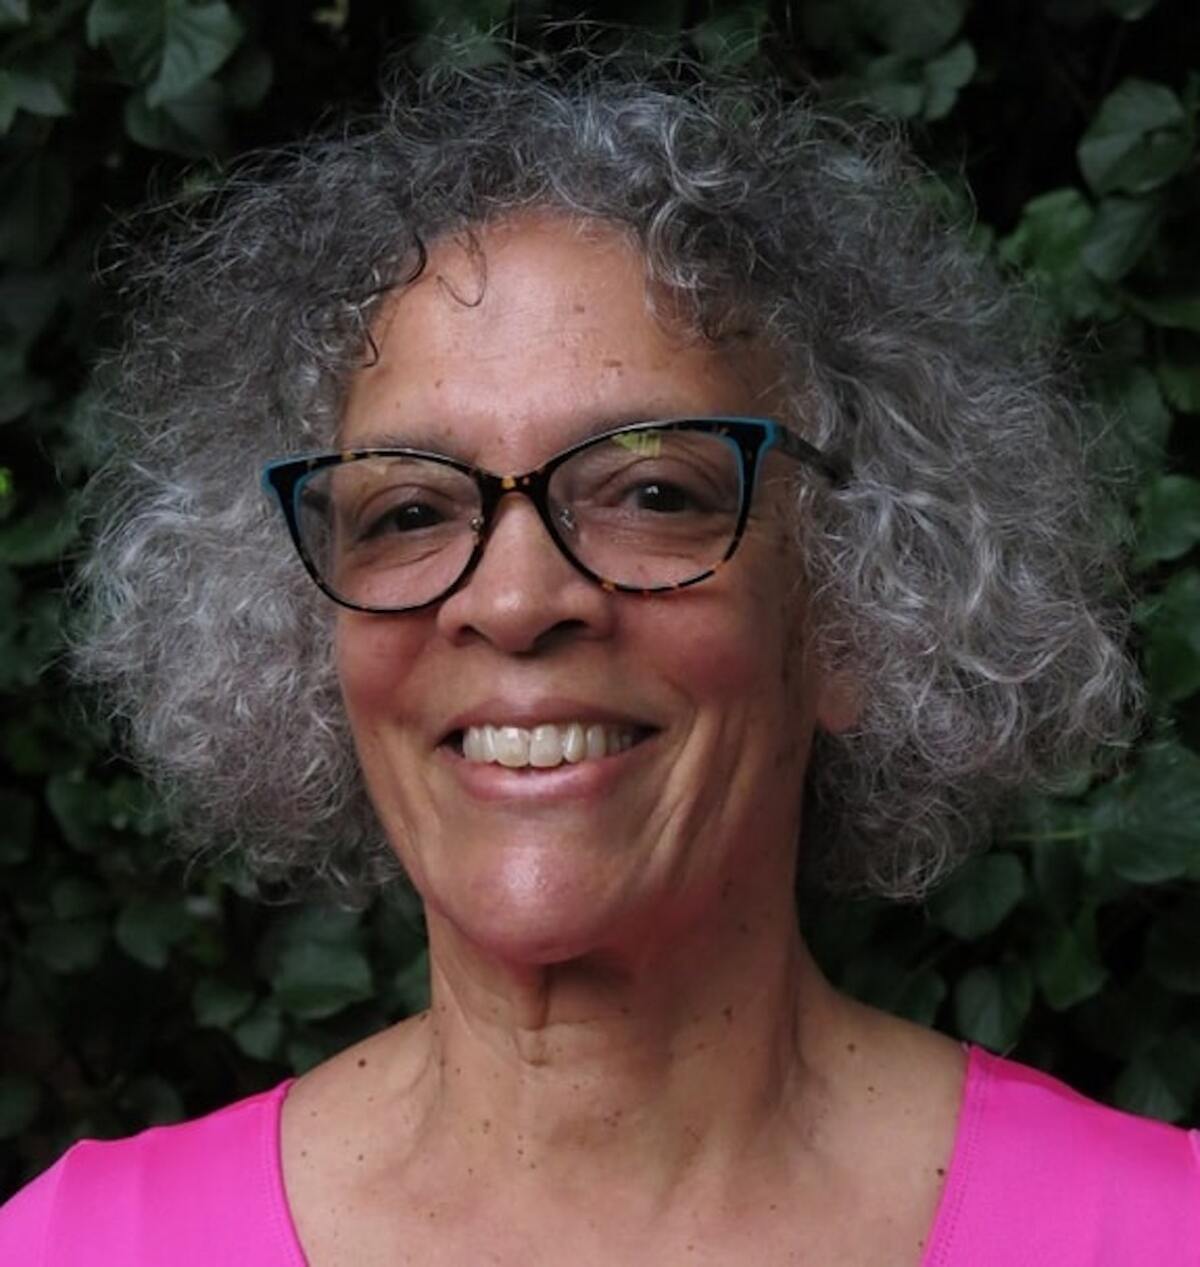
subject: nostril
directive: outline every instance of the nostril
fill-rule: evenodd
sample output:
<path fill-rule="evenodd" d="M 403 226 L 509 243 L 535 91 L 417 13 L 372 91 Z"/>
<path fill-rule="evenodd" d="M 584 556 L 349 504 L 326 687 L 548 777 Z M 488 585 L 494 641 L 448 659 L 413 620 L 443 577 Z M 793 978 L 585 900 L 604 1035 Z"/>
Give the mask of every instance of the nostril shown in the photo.
<path fill-rule="evenodd" d="M 570 642 L 578 635 L 587 631 L 588 623 L 578 619 L 566 619 L 559 622 L 537 635 L 527 654 L 544 652 L 562 642 Z"/>

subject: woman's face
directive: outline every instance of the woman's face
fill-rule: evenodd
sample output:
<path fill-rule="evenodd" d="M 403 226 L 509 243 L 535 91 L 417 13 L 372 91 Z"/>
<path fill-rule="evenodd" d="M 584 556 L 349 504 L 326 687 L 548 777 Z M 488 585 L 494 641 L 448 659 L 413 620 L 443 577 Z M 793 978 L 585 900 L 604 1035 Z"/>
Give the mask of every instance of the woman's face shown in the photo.
<path fill-rule="evenodd" d="M 388 836 L 435 921 L 444 920 L 486 952 L 520 964 L 549 963 L 664 936 L 704 916 L 736 887 L 790 884 L 803 778 L 814 723 L 838 724 L 840 690 L 804 652 L 802 594 L 782 521 L 780 489 L 767 480 L 734 562 L 695 588 L 650 597 L 606 592 L 572 568 L 556 549 L 527 498 L 504 497 L 481 561 L 464 587 L 431 609 L 396 616 L 338 612 L 337 659 L 345 701 L 370 794 Z M 646 309 L 643 261 L 613 232 L 543 217 L 517 219 L 481 232 L 478 255 L 451 241 L 434 244 L 422 279 L 390 300 L 373 329 L 380 357 L 353 382 L 339 440 L 345 448 L 392 443 L 442 451 L 501 474 L 527 471 L 601 426 L 662 417 L 773 413 L 767 362 L 744 345 L 712 346 L 664 328 Z M 637 741 L 623 751 L 544 769 L 470 761 L 461 750 L 469 727 L 571 725 L 608 727 Z"/>

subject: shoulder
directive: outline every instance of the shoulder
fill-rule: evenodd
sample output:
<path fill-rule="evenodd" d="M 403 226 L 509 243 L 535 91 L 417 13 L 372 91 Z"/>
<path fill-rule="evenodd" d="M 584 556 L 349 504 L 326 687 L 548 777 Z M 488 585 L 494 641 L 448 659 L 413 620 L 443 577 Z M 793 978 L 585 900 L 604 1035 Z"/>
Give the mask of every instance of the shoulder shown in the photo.
<path fill-rule="evenodd" d="M 1200 1267 L 1200 1136 L 1163 1123 L 1140 1118 L 1091 1101 L 1045 1073 L 972 1049 L 954 1156 L 932 1241 L 928 1267 L 948 1265 L 969 1248 L 980 1267 L 993 1262 L 1054 1262 L 1063 1267 L 1102 1267 L 1143 1263 L 1164 1267 Z"/>
<path fill-rule="evenodd" d="M 288 1083 L 201 1118 L 115 1141 L 83 1141 L 73 1146 L 62 1159 L 0 1209 L 0 1262 L 43 1267 L 146 1267 L 170 1263 L 172 1267 L 234 1263 L 248 1267 L 302 1267 L 284 1196 L 278 1156 L 279 1114 Z"/>

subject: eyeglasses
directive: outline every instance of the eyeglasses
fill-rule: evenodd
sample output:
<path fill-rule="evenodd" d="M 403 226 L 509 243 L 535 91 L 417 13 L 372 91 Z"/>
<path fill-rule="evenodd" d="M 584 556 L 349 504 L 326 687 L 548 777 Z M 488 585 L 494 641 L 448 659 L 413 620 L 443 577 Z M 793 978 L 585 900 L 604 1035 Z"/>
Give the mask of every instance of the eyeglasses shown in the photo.
<path fill-rule="evenodd" d="M 761 460 L 771 448 L 822 473 L 836 486 L 847 478 L 839 464 L 776 422 L 735 416 L 633 423 L 592 437 L 555 455 L 533 472 L 502 477 L 444 455 L 408 448 L 378 448 L 316 454 L 271 462 L 263 470 L 262 483 L 278 500 L 299 555 L 316 584 L 337 604 L 374 614 L 412 611 L 441 601 L 463 583 L 479 561 L 501 499 L 513 492 L 530 498 L 554 544 L 576 569 L 608 590 L 646 594 L 683 588 L 705 580 L 732 557 L 745 529 Z"/>

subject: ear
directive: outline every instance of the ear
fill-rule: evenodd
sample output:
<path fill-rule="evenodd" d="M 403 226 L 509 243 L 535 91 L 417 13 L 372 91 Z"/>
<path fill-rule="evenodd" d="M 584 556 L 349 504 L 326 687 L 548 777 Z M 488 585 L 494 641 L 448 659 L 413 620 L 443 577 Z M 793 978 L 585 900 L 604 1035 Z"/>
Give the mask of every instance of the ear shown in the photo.
<path fill-rule="evenodd" d="M 819 685 L 815 713 L 817 727 L 829 734 L 841 734 L 853 728 L 859 721 L 862 710 L 861 683 L 847 670 L 823 672 Z"/>

